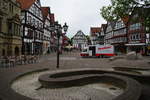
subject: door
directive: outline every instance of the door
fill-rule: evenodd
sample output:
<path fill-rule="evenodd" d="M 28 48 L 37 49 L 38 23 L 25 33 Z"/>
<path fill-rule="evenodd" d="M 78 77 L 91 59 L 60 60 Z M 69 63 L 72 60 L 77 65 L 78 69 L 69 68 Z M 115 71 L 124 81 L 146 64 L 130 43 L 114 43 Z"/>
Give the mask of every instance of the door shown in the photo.
<path fill-rule="evenodd" d="M 96 54 L 96 47 L 94 46 L 90 46 L 89 48 L 89 52 L 93 53 L 92 54 L 92 56 L 95 56 Z"/>

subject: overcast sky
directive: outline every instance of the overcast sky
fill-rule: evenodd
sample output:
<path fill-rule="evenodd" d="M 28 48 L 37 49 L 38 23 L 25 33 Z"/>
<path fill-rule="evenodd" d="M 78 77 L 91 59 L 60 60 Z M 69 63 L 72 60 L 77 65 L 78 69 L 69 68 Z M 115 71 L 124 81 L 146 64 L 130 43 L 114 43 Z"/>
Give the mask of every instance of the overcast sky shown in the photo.
<path fill-rule="evenodd" d="M 109 5 L 110 1 L 111 0 L 41 0 L 42 6 L 50 6 L 51 10 L 51 12 L 55 14 L 55 20 L 62 24 L 63 26 L 64 22 L 67 22 L 68 26 L 69 26 L 67 34 L 68 37 L 73 37 L 71 36 L 75 35 L 78 30 L 82 30 L 86 35 L 89 35 L 90 29 L 90 27 L 100 27 L 101 23 L 102 24 L 107 22 L 101 17 L 100 12 L 100 7 L 101 9 L 103 5 L 104 6 Z"/>

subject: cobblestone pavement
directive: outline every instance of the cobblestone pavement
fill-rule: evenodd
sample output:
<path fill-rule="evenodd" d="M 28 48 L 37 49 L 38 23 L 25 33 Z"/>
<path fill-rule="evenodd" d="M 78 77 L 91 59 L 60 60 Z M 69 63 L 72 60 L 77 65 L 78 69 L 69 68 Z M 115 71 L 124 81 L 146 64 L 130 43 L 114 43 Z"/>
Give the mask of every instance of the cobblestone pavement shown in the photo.
<path fill-rule="evenodd" d="M 149 62 L 150 62 L 150 57 L 144 57 L 143 60 L 127 60 L 119 59 L 115 61 L 110 61 L 109 58 L 82 58 L 80 57 L 80 53 L 78 52 L 62 52 L 64 53 L 60 55 L 60 69 L 64 69 L 81 68 L 95 68 L 108 69 L 116 66 L 119 67 L 127 67 L 125 66 L 130 67 L 130 66 L 137 67 L 149 67 L 150 64 L 146 63 Z M 17 69 L 23 68 L 40 67 L 45 67 L 43 68 L 47 67 L 51 69 L 52 70 L 56 70 L 56 64 L 57 62 L 56 53 L 51 53 L 53 54 L 45 55 L 41 56 L 40 60 L 39 62 L 34 64 L 20 65 L 16 66 Z M 6 68 L 9 69 L 13 69 L 11 68 Z"/>
<path fill-rule="evenodd" d="M 38 62 L 34 64 L 19 65 L 17 66 L 5 69 L 6 68 L 0 68 L 0 100 L 1 100 L 1 96 L 3 96 L 8 100 L 15 100 L 17 99 L 12 99 L 8 97 L 15 97 L 15 94 L 11 92 L 14 90 L 10 89 L 10 83 L 13 81 L 11 80 L 17 77 L 17 76 L 23 74 L 21 73 L 25 73 L 29 71 L 33 71 L 36 69 L 45 68 L 49 68 L 50 70 L 68 69 L 85 68 L 99 68 L 103 69 L 112 70 L 112 67 L 118 66 L 120 67 L 124 66 L 123 67 L 127 66 L 128 67 L 132 66 L 137 67 L 149 67 L 148 61 L 149 63 L 150 61 L 150 57 L 145 57 L 141 60 L 131 60 L 133 61 L 125 60 L 120 59 L 122 60 L 111 61 L 107 58 L 81 58 L 79 54 L 81 53 L 77 52 L 63 52 L 62 56 L 61 54 L 60 57 L 60 65 L 59 69 L 56 68 L 56 53 L 54 53 L 47 55 L 41 56 L 39 62 Z M 19 96 L 17 100 L 22 100 Z M 76 93 L 79 94 L 81 93 Z"/>

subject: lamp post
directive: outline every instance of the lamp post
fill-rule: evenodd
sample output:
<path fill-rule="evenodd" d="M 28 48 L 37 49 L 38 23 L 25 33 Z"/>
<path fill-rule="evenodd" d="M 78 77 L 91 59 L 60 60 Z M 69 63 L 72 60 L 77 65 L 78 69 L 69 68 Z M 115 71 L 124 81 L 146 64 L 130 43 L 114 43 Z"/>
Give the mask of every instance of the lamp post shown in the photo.
<path fill-rule="evenodd" d="M 63 26 L 63 27 L 59 24 L 58 24 L 57 20 L 54 24 L 55 25 L 51 25 L 50 29 L 51 27 L 51 32 L 54 32 L 55 31 L 57 35 L 57 63 L 56 68 L 59 68 L 59 62 L 60 48 L 60 43 L 59 40 L 60 42 L 60 37 L 62 34 L 62 30 L 63 28 L 64 32 L 67 32 L 68 28 L 67 24 L 65 23 Z"/>

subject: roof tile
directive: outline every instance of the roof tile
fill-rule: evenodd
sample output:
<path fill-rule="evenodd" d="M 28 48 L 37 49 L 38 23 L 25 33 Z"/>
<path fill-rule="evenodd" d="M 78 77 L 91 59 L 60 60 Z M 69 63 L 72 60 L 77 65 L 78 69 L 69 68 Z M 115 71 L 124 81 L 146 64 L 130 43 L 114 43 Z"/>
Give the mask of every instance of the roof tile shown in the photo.
<path fill-rule="evenodd" d="M 33 3 L 35 3 L 36 0 L 17 0 L 18 3 L 20 3 L 21 7 L 22 10 L 27 9 L 31 7 Z"/>

